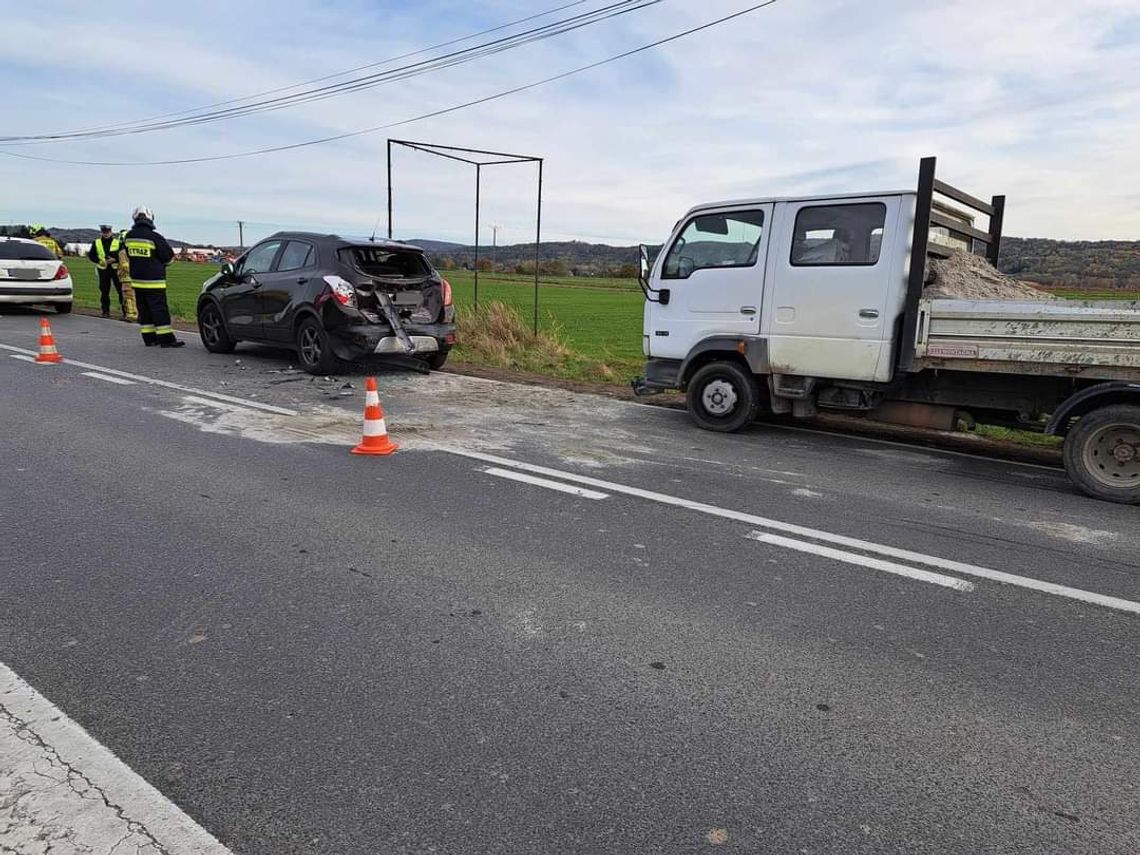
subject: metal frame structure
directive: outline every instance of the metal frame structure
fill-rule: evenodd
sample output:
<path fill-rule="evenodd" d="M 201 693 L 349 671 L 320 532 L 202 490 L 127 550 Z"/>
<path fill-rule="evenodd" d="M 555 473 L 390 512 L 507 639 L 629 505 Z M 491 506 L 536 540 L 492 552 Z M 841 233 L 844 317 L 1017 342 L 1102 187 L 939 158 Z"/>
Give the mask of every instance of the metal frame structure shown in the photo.
<path fill-rule="evenodd" d="M 538 169 L 537 187 L 533 327 L 537 334 L 539 315 L 539 279 L 543 173 L 544 159 L 540 157 L 389 138 L 387 142 L 387 189 L 388 239 L 393 238 L 393 207 L 392 156 L 393 146 L 400 146 L 424 153 L 445 158 L 475 166 L 476 179 L 475 190 L 475 242 L 474 303 L 478 305 L 480 226 L 480 196 L 482 167 L 523 163 L 537 163 Z"/>
<path fill-rule="evenodd" d="M 986 246 L 986 258 L 997 269 L 1004 215 L 1005 195 L 996 195 L 987 203 L 935 177 L 936 157 L 925 157 L 920 162 L 920 166 L 912 247 L 901 344 L 898 365 L 903 372 L 912 371 L 915 354 L 915 341 L 918 325 L 918 305 L 922 299 L 927 253 L 946 257 L 951 251 L 928 241 L 931 224 L 947 228 L 951 234 L 968 240 L 971 252 L 976 242 Z M 935 204 L 935 193 L 948 198 L 971 210 L 989 217 L 989 232 L 983 232 L 938 211 Z"/>

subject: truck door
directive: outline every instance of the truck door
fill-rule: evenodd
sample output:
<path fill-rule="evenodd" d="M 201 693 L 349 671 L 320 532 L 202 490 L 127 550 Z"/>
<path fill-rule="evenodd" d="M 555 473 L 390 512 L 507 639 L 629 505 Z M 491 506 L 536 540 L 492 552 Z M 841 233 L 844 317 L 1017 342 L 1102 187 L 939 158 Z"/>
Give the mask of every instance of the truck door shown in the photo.
<path fill-rule="evenodd" d="M 891 375 L 890 352 L 893 333 L 893 313 L 887 307 L 888 294 L 899 293 L 891 278 L 904 275 L 888 250 L 894 240 L 900 202 L 897 195 L 871 199 L 791 202 L 780 213 L 780 234 L 769 265 L 772 281 L 766 313 L 765 331 L 769 336 L 769 353 L 773 373 L 862 380 L 888 381 Z"/>
<path fill-rule="evenodd" d="M 695 344 L 712 335 L 755 335 L 759 333 L 766 250 L 772 204 L 750 206 L 692 215 L 682 225 L 656 264 L 651 287 L 669 290 L 669 302 L 665 304 L 650 302 L 646 304 L 645 329 L 648 356 L 683 360 Z"/>

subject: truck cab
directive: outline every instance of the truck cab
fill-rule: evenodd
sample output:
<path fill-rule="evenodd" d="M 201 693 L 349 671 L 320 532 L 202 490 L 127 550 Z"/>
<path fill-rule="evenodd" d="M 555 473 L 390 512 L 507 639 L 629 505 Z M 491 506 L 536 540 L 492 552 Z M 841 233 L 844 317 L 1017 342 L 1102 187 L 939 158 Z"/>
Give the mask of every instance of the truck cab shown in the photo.
<path fill-rule="evenodd" d="M 971 271 L 971 287 L 996 274 L 1005 199 L 995 195 L 988 203 L 935 178 L 935 158 L 924 158 L 915 190 L 820 196 L 747 199 L 695 205 L 680 219 L 652 262 L 642 246 L 640 283 L 645 294 L 643 341 L 647 375 L 633 384 L 640 395 L 674 388 L 686 392 L 689 412 L 699 427 L 735 432 L 763 411 L 811 418 L 820 408 L 867 414 L 880 420 L 953 430 L 960 420 L 1020 427 L 1065 437 L 1066 469 L 1083 491 L 1111 501 L 1140 503 L 1140 304 L 1117 306 L 1006 299 L 944 299 L 925 294 L 932 259 L 952 259 Z M 1108 410 L 1112 425 L 1093 429 Z"/>

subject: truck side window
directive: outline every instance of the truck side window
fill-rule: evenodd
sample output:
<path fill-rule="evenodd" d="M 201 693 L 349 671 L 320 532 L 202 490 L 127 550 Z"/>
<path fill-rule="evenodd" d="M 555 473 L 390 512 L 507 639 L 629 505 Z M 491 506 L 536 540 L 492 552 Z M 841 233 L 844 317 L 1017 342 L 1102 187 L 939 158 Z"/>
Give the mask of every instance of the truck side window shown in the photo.
<path fill-rule="evenodd" d="M 815 206 L 801 208 L 796 217 L 792 243 L 790 263 L 795 266 L 875 265 L 880 255 L 886 216 L 886 206 L 882 203 L 858 203 L 856 204 Z"/>
<path fill-rule="evenodd" d="M 764 222 L 764 213 L 761 209 L 717 214 L 698 215 L 690 219 L 669 250 L 662 268 L 662 279 L 686 279 L 697 270 L 707 268 L 750 267 L 756 264 Z"/>

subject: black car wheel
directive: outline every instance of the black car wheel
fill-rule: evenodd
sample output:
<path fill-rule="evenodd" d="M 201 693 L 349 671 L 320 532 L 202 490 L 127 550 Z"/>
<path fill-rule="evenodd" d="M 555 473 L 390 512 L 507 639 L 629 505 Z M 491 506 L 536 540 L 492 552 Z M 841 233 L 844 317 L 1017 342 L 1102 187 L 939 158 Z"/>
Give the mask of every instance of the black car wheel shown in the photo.
<path fill-rule="evenodd" d="M 57 313 L 62 314 L 66 314 L 71 312 L 73 304 L 70 301 L 65 303 L 56 303 L 55 306 Z"/>
<path fill-rule="evenodd" d="M 213 353 L 231 353 L 237 344 L 230 336 L 226 328 L 218 307 L 212 303 L 207 303 L 198 310 L 198 324 L 200 336 L 206 349 Z"/>
<path fill-rule="evenodd" d="M 308 374 L 323 375 L 338 373 L 344 369 L 344 364 L 332 351 L 327 333 L 317 318 L 307 317 L 298 325 L 295 337 L 295 345 L 301 366 Z"/>
<path fill-rule="evenodd" d="M 449 356 L 449 351 L 439 351 L 429 355 L 424 359 L 432 370 L 439 370 L 443 368 Z"/>
<path fill-rule="evenodd" d="M 758 412 L 760 395 L 758 386 L 754 378 L 741 367 L 732 362 L 718 361 L 706 365 L 698 370 L 689 382 L 687 390 L 689 412 L 695 423 L 704 429 L 721 432 L 730 432 L 738 430 L 754 420 Z"/>

